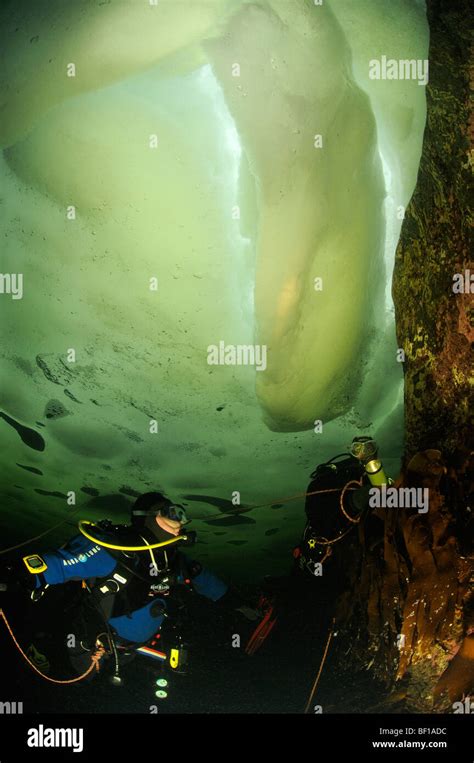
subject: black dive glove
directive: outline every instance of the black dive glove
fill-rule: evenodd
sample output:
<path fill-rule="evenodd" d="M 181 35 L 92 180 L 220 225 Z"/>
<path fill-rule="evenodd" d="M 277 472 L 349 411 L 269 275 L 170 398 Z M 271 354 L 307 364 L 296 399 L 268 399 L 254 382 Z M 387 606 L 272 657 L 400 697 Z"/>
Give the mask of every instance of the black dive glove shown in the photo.
<path fill-rule="evenodd" d="M 370 491 L 372 488 L 372 484 L 368 484 L 354 490 L 346 492 L 346 499 L 351 506 L 354 514 L 356 516 L 360 515 L 369 508 Z"/>
<path fill-rule="evenodd" d="M 0 574 L 0 590 L 4 590 L 11 592 L 15 587 L 18 592 L 18 588 L 29 596 L 33 601 L 37 601 L 43 594 L 47 585 L 36 586 L 38 575 L 28 571 L 23 560 L 10 563 L 1 569 Z"/>

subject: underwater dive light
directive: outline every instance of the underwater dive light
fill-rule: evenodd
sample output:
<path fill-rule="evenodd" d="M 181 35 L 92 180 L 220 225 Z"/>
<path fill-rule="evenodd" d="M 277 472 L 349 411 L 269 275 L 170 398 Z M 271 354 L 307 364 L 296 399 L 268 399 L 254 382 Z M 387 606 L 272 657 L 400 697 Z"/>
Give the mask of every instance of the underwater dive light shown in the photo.
<path fill-rule="evenodd" d="M 370 481 L 373 486 L 380 486 L 384 484 L 388 484 L 389 480 L 386 476 L 381 461 L 377 459 L 372 459 L 364 464 L 365 471 Z"/>

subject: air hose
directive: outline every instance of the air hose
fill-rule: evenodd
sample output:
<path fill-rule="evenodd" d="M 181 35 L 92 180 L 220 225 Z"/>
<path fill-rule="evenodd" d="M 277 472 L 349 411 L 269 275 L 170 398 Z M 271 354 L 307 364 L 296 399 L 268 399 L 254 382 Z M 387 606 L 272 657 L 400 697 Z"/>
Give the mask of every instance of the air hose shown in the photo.
<path fill-rule="evenodd" d="M 78 524 L 78 529 L 86 538 L 103 547 L 121 551 L 144 551 L 167 546 L 178 542 L 188 540 L 188 535 L 179 535 L 169 540 L 140 546 L 125 546 L 116 544 L 108 543 L 92 535 L 85 530 L 83 526 L 98 527 L 94 523 L 86 520 L 81 520 Z"/>

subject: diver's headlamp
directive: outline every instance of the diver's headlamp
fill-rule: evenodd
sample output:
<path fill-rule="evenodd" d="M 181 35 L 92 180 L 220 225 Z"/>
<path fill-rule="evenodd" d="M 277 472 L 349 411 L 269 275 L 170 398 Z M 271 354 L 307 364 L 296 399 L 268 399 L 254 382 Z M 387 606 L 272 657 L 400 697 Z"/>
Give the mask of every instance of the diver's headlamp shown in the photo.
<path fill-rule="evenodd" d="M 385 474 L 382 463 L 379 459 L 373 458 L 375 459 L 371 459 L 364 464 L 365 471 L 371 484 L 376 487 L 379 487 L 384 484 L 391 484 L 391 480 Z"/>

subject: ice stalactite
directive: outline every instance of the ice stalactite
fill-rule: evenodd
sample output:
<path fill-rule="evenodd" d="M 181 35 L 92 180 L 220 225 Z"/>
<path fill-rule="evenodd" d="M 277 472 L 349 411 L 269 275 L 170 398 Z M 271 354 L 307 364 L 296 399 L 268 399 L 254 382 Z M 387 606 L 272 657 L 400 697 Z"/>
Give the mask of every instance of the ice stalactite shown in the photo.
<path fill-rule="evenodd" d="M 352 3 L 273 0 L 266 2 L 203 2 L 116 3 L 19 0 L 2 4 L 3 65 L 0 138 L 4 149 L 1 167 L 6 197 L 1 209 L 7 240 L 2 269 L 25 274 L 23 300 L 1 299 L 4 384 L 2 390 L 2 488 L 13 523 L 28 491 L 39 528 L 63 514 L 64 504 L 50 496 L 93 486 L 123 520 L 120 491 L 125 484 L 137 491 L 153 486 L 188 504 L 203 521 L 239 490 L 243 507 L 300 492 L 314 466 L 344 448 L 356 432 L 375 433 L 390 470 L 397 468 L 402 445 L 401 364 L 397 362 L 393 309 L 387 297 L 397 225 L 396 208 L 408 202 L 417 172 L 425 115 L 425 90 L 414 80 L 370 80 L 369 61 L 385 53 L 397 59 L 425 57 L 428 29 L 422 4 L 403 0 L 365 0 L 355 15 Z M 301 525 L 302 502 L 283 506 L 271 545 L 263 532 L 276 517 L 268 506 L 240 522 L 239 537 L 254 551 L 258 573 L 277 572 Z M 207 348 L 220 342 L 268 346 L 268 365 L 263 374 L 250 365 L 208 365 Z M 217 562 L 240 569 L 238 554 L 227 534 L 214 549 Z M 18 436 L 20 426 L 43 439 L 41 456 Z M 22 489 L 16 487 L 17 462 L 42 472 L 22 472 Z M 315 420 L 322 420 L 324 436 L 312 431 Z M 159 435 L 150 434 L 150 421 L 158 421 Z M 150 290 L 150 279 L 158 279 L 158 291 Z M 75 350 L 75 362 L 67 360 L 67 349 Z"/>

